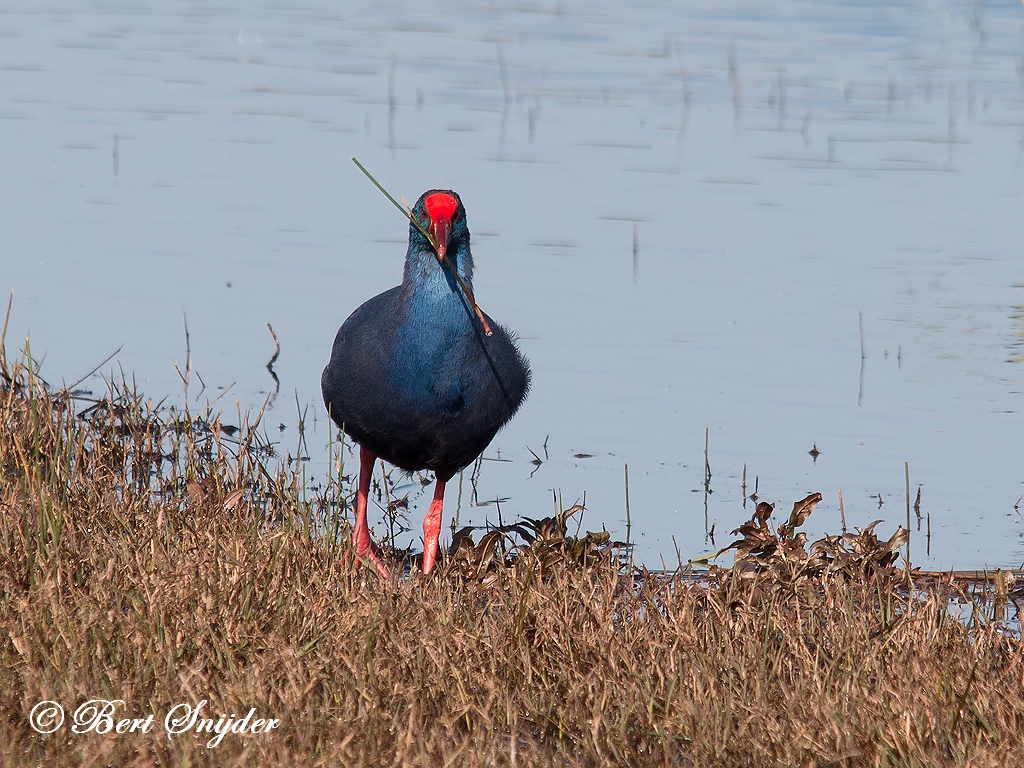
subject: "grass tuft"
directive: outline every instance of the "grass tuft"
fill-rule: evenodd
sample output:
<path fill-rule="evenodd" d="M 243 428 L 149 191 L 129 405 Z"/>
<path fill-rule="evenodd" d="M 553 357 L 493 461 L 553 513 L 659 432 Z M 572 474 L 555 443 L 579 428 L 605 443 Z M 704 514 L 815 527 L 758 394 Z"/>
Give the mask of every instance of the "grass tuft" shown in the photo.
<path fill-rule="evenodd" d="M 892 565 L 901 538 L 878 541 L 871 529 L 806 546 L 795 531 L 811 511 L 800 503 L 776 535 L 766 526 L 770 510 L 761 507 L 734 546 L 737 564 L 696 576 L 629 570 L 605 535 L 569 536 L 566 520 L 579 510 L 484 533 L 478 543 L 462 530 L 435 575 L 382 582 L 370 569 L 352 570 L 343 511 L 351 490 L 332 487 L 309 499 L 294 466 L 274 460 L 254 421 L 230 430 L 217 416 L 152 404 L 124 381 L 90 403 L 44 386 L 28 359 L 13 363 L 0 355 L 0 744 L 10 765 L 582 765 L 760 765 L 911 766 L 1024 764 L 1024 656 L 1019 639 L 979 610 L 966 622 L 950 614 L 948 582 L 916 576 Z M 208 733 L 167 735 L 163 719 L 174 706 L 205 701 L 205 712 L 280 719 L 270 733 L 227 734 L 213 747 Z M 70 718 L 79 704 L 96 699 L 124 701 L 114 718 L 156 718 L 149 733 L 73 733 Z M 32 730 L 29 713 L 47 699 L 68 710 L 63 728 L 47 736 Z"/>

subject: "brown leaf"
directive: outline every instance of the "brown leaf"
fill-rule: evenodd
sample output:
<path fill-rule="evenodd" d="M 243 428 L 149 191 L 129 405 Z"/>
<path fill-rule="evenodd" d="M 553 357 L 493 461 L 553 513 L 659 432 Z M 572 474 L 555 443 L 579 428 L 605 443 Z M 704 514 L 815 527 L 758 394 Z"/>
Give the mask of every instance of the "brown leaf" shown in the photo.
<path fill-rule="evenodd" d="M 237 505 L 244 495 L 244 489 L 236 489 L 235 491 L 231 492 L 225 500 L 223 506 L 224 511 L 230 511 Z"/>
<path fill-rule="evenodd" d="M 791 536 L 795 530 L 803 524 L 813 511 L 817 504 L 822 501 L 822 495 L 816 492 L 809 495 L 803 499 L 794 503 L 793 509 L 788 521 L 780 527 L 779 531 L 781 536 L 786 537 Z"/>
<path fill-rule="evenodd" d="M 767 521 L 774 511 L 774 505 L 764 501 L 762 501 L 757 504 L 752 520 L 756 520 L 765 525 Z"/>
<path fill-rule="evenodd" d="M 880 546 L 882 551 L 893 552 L 906 544 L 909 540 L 909 532 L 900 525 L 887 542 Z"/>

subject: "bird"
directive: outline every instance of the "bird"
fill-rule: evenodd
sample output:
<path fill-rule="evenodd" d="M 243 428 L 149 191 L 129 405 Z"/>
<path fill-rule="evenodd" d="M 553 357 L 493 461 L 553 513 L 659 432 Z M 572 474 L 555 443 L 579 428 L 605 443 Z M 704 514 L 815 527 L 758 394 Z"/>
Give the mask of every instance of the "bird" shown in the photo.
<path fill-rule="evenodd" d="M 430 574 L 437 561 L 446 482 L 474 461 L 523 404 L 531 385 L 529 361 L 519 349 L 518 337 L 478 309 L 472 294 L 473 262 L 465 208 L 459 195 L 452 190 L 427 190 L 411 209 L 408 244 L 401 284 L 366 301 L 346 319 L 336 334 L 330 359 L 321 376 L 322 395 L 331 418 L 360 448 L 360 467 L 352 541 L 356 569 L 363 560 L 370 560 L 384 579 L 390 576 L 367 526 L 367 505 L 372 472 L 378 457 L 406 471 L 431 470 L 436 480 L 433 497 L 423 523 L 422 573 Z"/>

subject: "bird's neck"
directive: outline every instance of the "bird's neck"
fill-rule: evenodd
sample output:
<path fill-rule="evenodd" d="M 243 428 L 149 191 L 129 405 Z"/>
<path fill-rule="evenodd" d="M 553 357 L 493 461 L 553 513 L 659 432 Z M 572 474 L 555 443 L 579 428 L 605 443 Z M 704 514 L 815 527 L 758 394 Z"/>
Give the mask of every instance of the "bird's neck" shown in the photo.
<path fill-rule="evenodd" d="M 462 290 L 452 272 L 456 272 L 466 287 L 472 290 L 473 261 L 468 243 L 463 243 L 449 250 L 443 264 L 431 247 L 411 243 L 406 258 L 403 285 L 403 291 L 411 305 L 432 305 L 445 304 L 453 301 L 461 305 L 464 299 Z"/>
<path fill-rule="evenodd" d="M 400 390 L 426 410 L 436 407 L 438 395 L 438 371 L 453 370 L 451 360 L 472 332 L 473 316 L 462 290 L 452 274 L 453 267 L 467 286 L 471 286 L 472 264 L 468 248 L 449 250 L 445 261 L 451 263 L 443 265 L 430 248 L 415 249 L 410 246 L 402 288 L 402 314 L 398 324 L 396 341 L 393 351 Z M 458 382 L 453 378 L 449 385 L 457 388 Z"/>
<path fill-rule="evenodd" d="M 461 288 L 451 273 L 454 268 L 467 286 L 471 288 L 472 264 L 468 246 L 448 250 L 444 266 L 430 247 L 415 248 L 411 246 L 407 258 L 402 290 L 402 316 L 399 321 L 397 343 L 395 347 L 396 358 L 405 361 L 403 366 L 410 375 L 409 388 L 425 385 L 434 379 L 428 374 L 472 333 L 473 314 Z"/>

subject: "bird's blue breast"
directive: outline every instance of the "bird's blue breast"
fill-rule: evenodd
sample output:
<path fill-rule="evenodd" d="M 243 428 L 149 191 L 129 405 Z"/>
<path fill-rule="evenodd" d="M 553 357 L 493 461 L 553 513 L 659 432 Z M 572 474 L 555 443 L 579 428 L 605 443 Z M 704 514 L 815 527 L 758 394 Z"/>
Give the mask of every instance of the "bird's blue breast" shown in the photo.
<path fill-rule="evenodd" d="M 474 342 L 472 322 L 462 296 L 450 286 L 442 274 L 439 280 L 424 281 L 406 294 L 394 350 L 392 374 L 394 388 L 411 405 L 422 412 L 444 417 L 458 415 L 465 403 L 465 381 L 467 348 Z"/>

